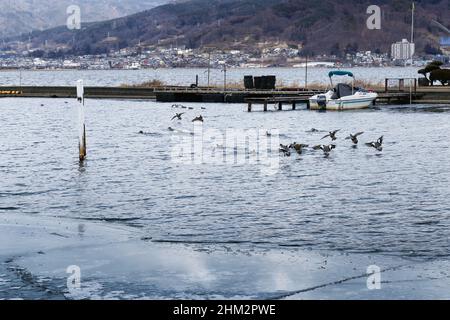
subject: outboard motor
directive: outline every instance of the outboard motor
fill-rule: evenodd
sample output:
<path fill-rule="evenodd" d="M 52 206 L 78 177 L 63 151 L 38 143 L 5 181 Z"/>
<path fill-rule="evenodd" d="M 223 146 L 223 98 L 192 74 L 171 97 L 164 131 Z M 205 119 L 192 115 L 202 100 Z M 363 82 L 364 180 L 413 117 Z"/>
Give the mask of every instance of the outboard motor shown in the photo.
<path fill-rule="evenodd" d="M 327 102 L 326 96 L 324 95 L 319 95 L 317 98 L 317 103 L 320 109 L 322 110 L 326 110 Z"/>

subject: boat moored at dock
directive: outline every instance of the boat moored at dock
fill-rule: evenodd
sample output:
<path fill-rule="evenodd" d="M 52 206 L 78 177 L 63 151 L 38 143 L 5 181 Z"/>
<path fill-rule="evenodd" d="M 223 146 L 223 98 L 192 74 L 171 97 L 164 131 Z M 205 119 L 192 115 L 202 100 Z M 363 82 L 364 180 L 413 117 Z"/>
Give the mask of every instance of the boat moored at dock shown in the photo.
<path fill-rule="evenodd" d="M 353 73 L 346 71 L 331 71 L 329 75 L 332 89 L 325 93 L 312 96 L 309 100 L 309 108 L 313 110 L 333 110 L 337 111 L 361 109 L 368 108 L 378 97 L 377 93 L 354 87 L 354 77 Z M 334 87 L 332 79 L 333 76 L 347 76 L 345 75 L 352 77 L 352 86 L 341 82 Z"/>

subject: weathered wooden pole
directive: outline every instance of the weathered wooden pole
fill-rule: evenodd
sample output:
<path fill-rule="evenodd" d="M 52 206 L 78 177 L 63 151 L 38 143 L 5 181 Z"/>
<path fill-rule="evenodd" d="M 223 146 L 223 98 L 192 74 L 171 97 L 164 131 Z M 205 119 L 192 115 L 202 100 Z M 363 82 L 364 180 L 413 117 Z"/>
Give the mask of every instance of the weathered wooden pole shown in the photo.
<path fill-rule="evenodd" d="M 83 80 L 78 80 L 77 83 L 77 99 L 79 103 L 78 113 L 79 121 L 78 125 L 79 133 L 79 158 L 80 162 L 83 162 L 86 158 L 87 154 L 86 141 L 86 128 L 85 124 L 84 101 L 84 87 Z"/>

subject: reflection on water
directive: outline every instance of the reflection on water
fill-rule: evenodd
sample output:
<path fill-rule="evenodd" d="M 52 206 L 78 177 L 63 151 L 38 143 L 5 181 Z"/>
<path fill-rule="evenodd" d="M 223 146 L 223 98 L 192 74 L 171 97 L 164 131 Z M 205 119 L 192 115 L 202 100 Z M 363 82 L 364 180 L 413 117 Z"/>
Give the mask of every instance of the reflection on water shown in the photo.
<path fill-rule="evenodd" d="M 390 107 L 391 111 L 392 110 L 403 112 L 410 112 L 431 113 L 446 113 L 450 112 L 450 104 L 446 105 L 432 105 L 434 106 L 426 105 L 410 105 L 402 106 Z"/>
<path fill-rule="evenodd" d="M 76 103 L 64 104 L 64 100 L 46 100 L 43 107 L 40 99 L 0 99 L 1 111 L 0 212 L 11 210 L 27 214 L 70 217 L 76 219 L 101 220 L 138 226 L 153 240 L 162 242 L 229 243 L 257 244 L 266 248 L 293 247 L 336 250 L 348 252 L 376 252 L 408 257 L 434 258 L 449 255 L 450 170 L 448 138 L 450 114 L 446 112 L 427 112 L 425 106 L 409 107 L 383 107 L 379 110 L 338 113 L 320 113 L 303 110 L 265 113 L 261 112 L 247 113 L 244 105 L 190 104 L 196 110 L 188 111 L 183 122 L 170 121 L 174 114 L 170 104 L 152 102 L 92 100 L 87 101 L 88 159 L 83 167 L 79 166 L 76 121 Z M 281 143 L 287 144 L 295 141 L 312 145 L 322 143 L 323 132 L 312 132 L 311 128 L 322 130 L 343 129 L 338 135 L 337 148 L 327 160 L 323 154 L 309 151 L 300 156 L 281 157 L 278 174 L 264 177 L 258 165 L 196 165 L 171 161 L 172 134 L 167 127 L 188 132 L 193 128 L 190 120 L 200 114 L 205 117 L 205 127 L 224 131 L 228 128 L 245 129 L 250 128 L 279 129 Z M 374 141 L 381 135 L 385 135 L 385 145 L 382 153 L 364 146 L 364 142 Z M 364 131 L 359 148 L 354 148 L 344 139 L 347 134 Z M 436 110 L 448 110 L 448 106 L 436 106 Z M 154 134 L 140 135 L 140 130 Z"/>

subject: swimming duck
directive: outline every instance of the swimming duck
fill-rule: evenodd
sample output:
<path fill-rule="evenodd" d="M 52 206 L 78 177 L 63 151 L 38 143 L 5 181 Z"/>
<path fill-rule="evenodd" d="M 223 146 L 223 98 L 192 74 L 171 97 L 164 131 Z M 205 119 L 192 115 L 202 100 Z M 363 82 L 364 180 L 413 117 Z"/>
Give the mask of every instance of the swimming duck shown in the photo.
<path fill-rule="evenodd" d="M 289 149 L 295 149 L 298 154 L 302 154 L 304 148 L 306 148 L 310 146 L 308 145 L 302 144 L 298 144 L 295 142 L 289 146 Z"/>
<path fill-rule="evenodd" d="M 280 144 L 280 149 L 279 149 L 284 155 L 285 156 L 289 157 L 291 155 L 290 148 L 290 147 L 286 145 Z"/>

